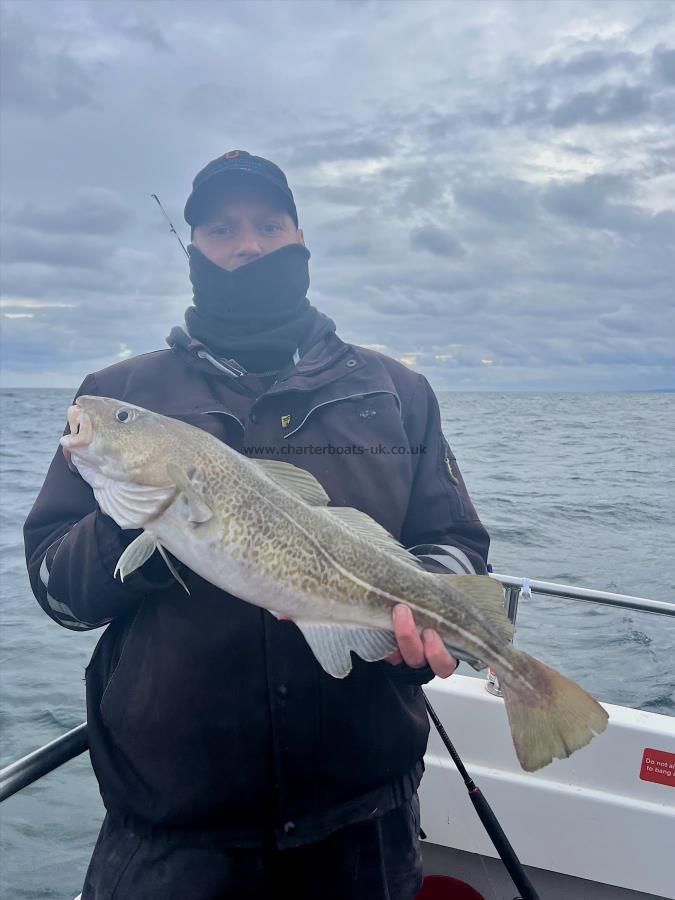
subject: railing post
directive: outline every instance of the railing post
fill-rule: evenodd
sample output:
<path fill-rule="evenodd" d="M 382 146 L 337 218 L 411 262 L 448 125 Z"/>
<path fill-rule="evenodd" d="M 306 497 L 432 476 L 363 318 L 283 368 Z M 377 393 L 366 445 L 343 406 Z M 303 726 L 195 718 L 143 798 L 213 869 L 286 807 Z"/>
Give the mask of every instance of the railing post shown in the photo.
<path fill-rule="evenodd" d="M 518 604 L 521 592 L 520 586 L 507 586 L 505 594 L 505 608 L 508 617 L 515 627 L 518 608 Z"/>
<path fill-rule="evenodd" d="M 515 627 L 521 590 L 528 596 L 532 596 L 527 579 L 523 579 L 522 589 L 520 585 L 511 585 L 505 586 L 504 606 L 509 619 Z M 504 693 L 500 690 L 498 677 L 494 669 L 488 667 L 486 679 L 486 690 L 495 696 L 502 697 Z"/>

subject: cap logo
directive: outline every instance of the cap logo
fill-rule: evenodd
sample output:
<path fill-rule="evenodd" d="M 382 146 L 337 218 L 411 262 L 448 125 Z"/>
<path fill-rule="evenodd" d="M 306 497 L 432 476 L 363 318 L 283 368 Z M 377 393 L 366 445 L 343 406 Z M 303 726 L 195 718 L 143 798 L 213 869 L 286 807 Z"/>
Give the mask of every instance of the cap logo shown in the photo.
<path fill-rule="evenodd" d="M 222 158 L 225 159 L 232 159 L 237 157 L 241 154 L 239 150 L 234 150 L 228 152 L 224 154 Z"/>

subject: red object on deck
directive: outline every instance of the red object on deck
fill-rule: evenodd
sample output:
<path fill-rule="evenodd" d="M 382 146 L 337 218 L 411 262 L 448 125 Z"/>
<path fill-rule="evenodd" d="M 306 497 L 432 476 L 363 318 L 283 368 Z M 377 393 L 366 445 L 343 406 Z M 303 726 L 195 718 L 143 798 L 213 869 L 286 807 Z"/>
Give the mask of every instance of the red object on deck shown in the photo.
<path fill-rule="evenodd" d="M 451 877 L 430 875 L 424 878 L 422 890 L 416 895 L 416 900 L 485 900 L 482 894 L 465 882 Z"/>

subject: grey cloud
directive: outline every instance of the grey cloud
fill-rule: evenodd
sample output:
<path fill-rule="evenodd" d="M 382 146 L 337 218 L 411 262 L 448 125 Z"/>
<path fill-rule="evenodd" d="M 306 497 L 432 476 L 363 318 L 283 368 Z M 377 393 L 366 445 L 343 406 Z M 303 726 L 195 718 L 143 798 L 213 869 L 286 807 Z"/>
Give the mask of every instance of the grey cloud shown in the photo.
<path fill-rule="evenodd" d="M 501 124 L 518 125 L 534 121 L 547 120 L 551 103 L 551 85 L 547 79 L 543 83 L 532 85 L 528 83 L 517 84 L 502 111 L 500 117 Z"/>
<path fill-rule="evenodd" d="M 371 246 L 369 242 L 365 241 L 345 241 L 327 245 L 324 250 L 325 254 L 330 257 L 367 257 L 371 252 Z"/>
<path fill-rule="evenodd" d="M 537 67 L 538 74 L 547 77 L 585 77 L 603 74 L 612 69 L 617 68 L 626 71 L 634 71 L 643 61 L 639 54 L 627 51 L 613 51 L 605 49 L 594 48 L 585 50 L 565 59 L 558 58 Z"/>
<path fill-rule="evenodd" d="M 131 15 L 122 19 L 119 23 L 119 27 L 120 31 L 131 39 L 139 42 L 153 49 L 164 53 L 170 49 L 169 45 L 161 29 L 160 25 L 138 16 Z"/>
<path fill-rule="evenodd" d="M 566 128 L 581 124 L 605 124 L 635 120 L 645 115 L 650 110 L 651 102 L 647 89 L 641 85 L 632 86 L 627 84 L 600 87 L 595 91 L 580 92 L 555 107 L 552 111 L 550 119 L 553 125 L 560 128 Z"/>
<path fill-rule="evenodd" d="M 354 184 L 347 184 L 338 186 L 332 185 L 311 186 L 303 184 L 294 185 L 293 190 L 296 200 L 301 197 L 305 202 L 322 203 L 327 203 L 336 205 L 353 206 L 361 207 L 369 187 L 358 182 Z"/>
<path fill-rule="evenodd" d="M 586 147 L 578 145 L 568 142 L 563 142 L 562 147 L 568 152 L 573 153 L 580 156 L 592 156 L 593 154 L 591 150 Z"/>
<path fill-rule="evenodd" d="M 145 51 L 156 51 L 163 53 L 170 48 L 165 32 L 170 30 L 170 6 L 160 0 L 153 0 L 152 4 L 140 3 L 135 0 L 117 0 L 113 3 L 99 2 L 88 5 L 87 12 L 92 21 L 87 23 L 91 29 L 92 24 L 102 31 L 114 37 L 117 44 L 127 41 L 131 44 L 136 44 Z M 155 9 L 160 13 L 153 21 Z M 198 7 L 196 1 L 192 0 L 194 6 Z"/>
<path fill-rule="evenodd" d="M 634 334 L 639 333 L 643 333 L 649 330 L 650 324 L 645 318 L 639 309 L 633 309 L 622 306 L 621 309 L 599 316 L 598 321 L 604 326 L 612 331 Z"/>
<path fill-rule="evenodd" d="M 467 183 L 454 185 L 453 192 L 457 203 L 462 207 L 467 208 L 499 221 L 508 222 L 518 221 L 523 222 L 531 222 L 536 213 L 536 189 L 522 181 L 502 179 L 496 179 L 483 183 Z"/>
<path fill-rule="evenodd" d="M 448 113 L 432 113 L 424 125 L 424 132 L 432 140 L 442 140 L 450 143 L 458 147 L 464 142 L 467 129 L 495 129 L 504 125 L 505 117 L 504 110 L 495 105 L 491 106 L 490 101 L 482 97 L 480 102 L 463 105 L 459 110 Z"/>
<path fill-rule="evenodd" d="M 13 106 L 23 112 L 30 112 L 50 117 L 56 117 L 81 108 L 93 108 L 97 105 L 92 92 L 93 86 L 87 70 L 78 60 L 70 56 L 63 48 L 42 42 L 38 44 L 33 32 L 18 15 L 7 12 L 3 14 L 3 27 L 0 33 L 0 77 L 2 84 L 2 99 L 4 104 Z"/>
<path fill-rule="evenodd" d="M 585 198 L 577 185 L 551 191 L 544 202 L 553 212 L 576 220 L 578 224 L 609 231 L 630 237 L 639 251 L 639 257 L 633 261 L 639 265 L 636 270 L 623 272 L 615 277 L 611 272 L 603 274 L 604 284 L 609 285 L 617 282 L 629 287 L 634 284 L 655 284 L 660 278 L 655 269 L 647 266 L 647 260 L 652 252 L 670 254 L 675 236 L 675 213 L 668 211 L 655 214 L 633 205 L 600 202 L 594 207 L 590 198 Z M 586 277 L 589 284 L 593 281 L 594 276 L 589 272 Z M 629 245 L 624 252 L 632 253 L 633 248 Z"/>
<path fill-rule="evenodd" d="M 432 224 L 428 224 L 414 229 L 410 233 L 410 243 L 413 248 L 430 252 L 433 256 L 446 257 L 461 257 L 465 254 L 461 244 L 451 233 Z"/>
<path fill-rule="evenodd" d="M 449 190 L 446 172 L 435 170 L 431 171 L 425 171 L 415 175 L 407 180 L 399 194 L 398 201 L 408 210 L 420 208 L 428 209 L 439 205 L 445 202 L 445 195 Z"/>
<path fill-rule="evenodd" d="M 345 135 L 338 137 L 331 137 L 324 140 L 316 140 L 312 142 L 300 143 L 291 149 L 287 157 L 288 165 L 296 166 L 315 165 L 322 162 L 353 160 L 365 159 L 375 157 L 386 157 L 392 154 L 392 147 L 377 139 L 367 137 L 354 140 L 350 137 Z"/>
<path fill-rule="evenodd" d="M 97 270 L 105 264 L 110 255 L 108 245 L 101 240 L 80 238 L 76 241 L 69 237 L 58 235 L 48 235 L 27 229 L 7 227 L 3 244 L 3 260 L 7 263 L 25 262 Z"/>
<path fill-rule="evenodd" d="M 657 47 L 653 53 L 653 62 L 654 70 L 657 76 L 664 81 L 671 84 L 675 84 L 675 49 L 662 47 Z"/>
<path fill-rule="evenodd" d="M 162 347 L 165 333 L 182 315 L 191 294 L 184 258 L 147 195 L 155 189 L 177 225 L 192 175 L 208 160 L 237 145 L 280 162 L 293 188 L 312 255 L 310 295 L 349 341 L 384 345 L 393 356 L 416 356 L 413 366 L 432 376 L 435 387 L 610 386 L 617 377 L 634 386 L 675 381 L 666 335 L 675 331 L 672 299 L 675 210 L 668 208 L 669 181 L 655 178 L 672 170 L 672 83 L 667 31 L 674 15 L 629 1 L 611 6 L 617 36 L 592 35 L 609 4 L 577 4 L 576 22 L 589 38 L 573 38 L 564 4 L 532 4 L 532 15 L 522 19 L 515 3 L 502 4 L 499 37 L 484 4 L 458 4 L 452 17 L 440 3 L 370 4 L 279 2 L 273 4 L 128 2 L 10 3 L 13 95 L 5 95 L 3 134 L 4 191 L 9 257 L 3 273 L 4 310 L 33 317 L 2 320 L 8 371 L 73 373 L 72 380 L 123 355 Z M 75 192 L 83 184 L 106 186 L 111 194 L 82 202 Z M 62 114 L 32 115 L 43 102 Z M 368 168 L 358 164 L 375 156 L 387 165 Z M 32 301 L 75 306 L 27 307 Z M 444 255 L 461 245 L 463 255 Z"/>
<path fill-rule="evenodd" d="M 659 119 L 668 127 L 672 128 L 675 123 L 675 87 L 663 91 L 654 97 L 652 104 L 653 114 L 653 118 Z"/>
<path fill-rule="evenodd" d="M 585 225 L 627 231 L 641 228 L 648 218 L 638 207 L 609 201 L 628 195 L 634 191 L 629 181 L 620 176 L 590 176 L 579 182 L 552 183 L 542 197 L 542 204 L 551 212 L 559 216 L 567 217 Z"/>
<path fill-rule="evenodd" d="M 5 214 L 4 219 L 11 223 L 47 233 L 103 235 L 112 235 L 122 233 L 136 219 L 128 205 L 115 193 L 105 188 L 86 188 L 78 191 L 78 195 L 72 203 L 61 208 L 39 206 L 29 203 Z"/>

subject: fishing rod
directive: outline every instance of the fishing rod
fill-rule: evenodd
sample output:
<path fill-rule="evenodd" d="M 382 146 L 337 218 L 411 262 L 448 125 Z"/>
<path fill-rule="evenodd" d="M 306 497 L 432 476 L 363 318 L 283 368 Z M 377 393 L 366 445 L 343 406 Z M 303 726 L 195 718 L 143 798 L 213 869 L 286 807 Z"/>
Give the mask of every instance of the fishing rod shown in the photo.
<path fill-rule="evenodd" d="M 189 254 L 180 237 L 172 222 L 161 203 L 157 195 L 153 193 L 150 195 L 156 202 L 164 216 L 169 226 L 170 231 L 174 234 L 189 261 Z"/>
<path fill-rule="evenodd" d="M 503 862 L 510 876 L 520 893 L 518 900 L 539 900 L 539 896 L 529 879 L 524 869 L 487 800 L 471 778 L 426 695 L 423 691 L 426 708 L 437 730 L 466 786 L 472 803 L 496 850 Z"/>

